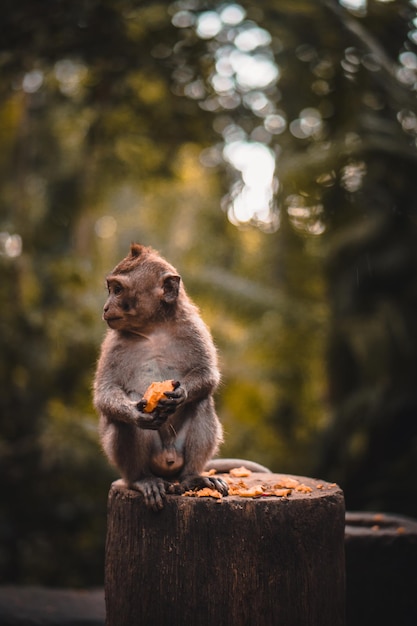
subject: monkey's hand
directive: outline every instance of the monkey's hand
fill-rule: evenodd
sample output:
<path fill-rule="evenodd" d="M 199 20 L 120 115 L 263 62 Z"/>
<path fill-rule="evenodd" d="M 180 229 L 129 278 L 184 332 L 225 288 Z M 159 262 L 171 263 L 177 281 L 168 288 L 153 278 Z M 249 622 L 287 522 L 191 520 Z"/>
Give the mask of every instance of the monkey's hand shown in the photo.
<path fill-rule="evenodd" d="M 135 422 L 137 426 L 143 429 L 154 430 L 158 430 L 166 421 L 169 415 L 170 414 L 161 413 L 158 407 L 150 413 L 144 412 L 144 408 L 147 402 L 146 400 L 141 400 L 136 406 L 138 412 L 135 418 Z"/>
<path fill-rule="evenodd" d="M 162 415 L 168 417 L 177 411 L 177 410 L 186 400 L 188 395 L 185 387 L 178 381 L 173 382 L 174 390 L 163 392 L 167 399 L 160 399 L 156 410 Z"/>

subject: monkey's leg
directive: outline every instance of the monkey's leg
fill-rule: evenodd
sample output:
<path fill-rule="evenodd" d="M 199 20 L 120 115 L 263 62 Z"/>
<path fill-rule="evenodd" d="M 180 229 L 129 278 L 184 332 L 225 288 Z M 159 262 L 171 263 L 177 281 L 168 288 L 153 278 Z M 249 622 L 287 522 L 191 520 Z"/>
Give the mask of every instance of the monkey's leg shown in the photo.
<path fill-rule="evenodd" d="M 160 510 L 163 506 L 165 497 L 169 483 L 160 478 L 153 475 L 149 467 L 152 451 L 154 438 L 159 437 L 153 430 L 145 431 L 135 426 L 121 422 L 115 423 L 109 423 L 103 420 L 101 426 L 103 447 L 113 465 L 117 467 L 124 481 L 128 487 L 137 490 L 143 494 L 146 506 L 154 510 Z"/>
<path fill-rule="evenodd" d="M 213 456 L 217 449 L 218 445 L 222 439 L 222 431 L 221 426 L 214 409 L 214 404 L 212 398 L 206 398 L 197 404 L 194 409 L 187 422 L 186 431 L 187 429 L 184 445 L 184 457 L 185 461 L 183 469 L 180 476 L 180 486 L 181 490 L 199 489 L 207 487 L 217 489 L 222 495 L 228 495 L 228 486 L 226 482 L 220 478 L 203 476 L 201 474 L 208 460 Z"/>
<path fill-rule="evenodd" d="M 171 445 L 175 439 L 175 430 L 171 431 L 171 428 L 167 425 L 163 425 L 159 431 L 147 431 L 139 428 L 135 432 L 135 439 L 137 443 L 137 455 L 141 450 L 142 456 L 145 452 L 146 464 L 142 465 L 140 474 L 136 473 L 133 480 L 129 480 L 129 487 L 143 494 L 145 504 L 150 510 L 158 511 L 163 509 L 167 493 L 172 491 L 172 484 L 163 478 L 163 476 L 169 476 L 171 467 L 169 463 L 170 459 L 170 450 L 165 450 L 163 446 L 164 438 L 166 439 L 166 443 Z M 182 458 L 175 456 L 173 463 L 179 463 L 178 470 L 182 465 Z"/>

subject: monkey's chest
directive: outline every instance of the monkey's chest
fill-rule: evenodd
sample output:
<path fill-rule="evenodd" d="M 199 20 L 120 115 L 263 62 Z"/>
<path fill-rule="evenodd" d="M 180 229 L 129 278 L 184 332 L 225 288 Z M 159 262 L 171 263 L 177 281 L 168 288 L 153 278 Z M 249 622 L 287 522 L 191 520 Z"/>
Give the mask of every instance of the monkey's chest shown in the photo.
<path fill-rule="evenodd" d="M 131 365 L 131 389 L 136 392 L 143 395 L 148 386 L 153 382 L 167 380 L 181 380 L 184 375 L 184 370 L 178 358 L 178 353 L 173 345 L 162 337 L 140 342 L 135 348 L 133 358 Z"/>

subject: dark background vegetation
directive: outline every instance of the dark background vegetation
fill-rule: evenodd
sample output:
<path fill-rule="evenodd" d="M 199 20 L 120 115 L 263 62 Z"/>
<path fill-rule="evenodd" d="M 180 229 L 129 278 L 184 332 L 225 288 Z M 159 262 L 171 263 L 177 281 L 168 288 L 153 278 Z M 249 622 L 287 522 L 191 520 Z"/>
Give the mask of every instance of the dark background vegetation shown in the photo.
<path fill-rule="evenodd" d="M 417 15 L 414 1 L 241 0 L 240 4 L 191 0 L 141 2 L 132 0 L 4 0 L 0 30 L 0 540 L 0 582 L 77 586 L 101 585 L 107 490 L 115 475 L 99 451 L 90 388 L 103 328 L 104 277 L 135 240 L 158 248 L 178 269 L 216 339 L 224 378 L 216 403 L 227 433 L 222 455 L 252 458 L 280 472 L 320 476 L 344 487 L 348 509 L 380 510 L 417 516 L 417 308 L 416 155 Z M 261 208 L 255 202 L 238 211 L 239 198 L 253 185 L 259 199 L 261 171 L 249 185 L 247 172 L 228 153 L 235 146 L 265 150 L 276 167 Z M 254 152 L 248 166 L 253 168 L 259 156 Z"/>

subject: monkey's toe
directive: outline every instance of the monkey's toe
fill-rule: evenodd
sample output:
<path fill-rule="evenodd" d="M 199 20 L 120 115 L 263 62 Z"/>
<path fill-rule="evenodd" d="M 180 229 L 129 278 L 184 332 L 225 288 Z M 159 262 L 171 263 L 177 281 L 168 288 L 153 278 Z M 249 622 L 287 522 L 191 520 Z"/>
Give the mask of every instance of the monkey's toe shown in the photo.
<path fill-rule="evenodd" d="M 133 488 L 141 493 L 144 497 L 145 505 L 150 509 L 156 511 L 161 510 L 164 506 L 166 495 L 166 485 L 165 481 L 155 478 L 149 478 L 136 481 L 132 484 Z"/>
<path fill-rule="evenodd" d="M 209 480 L 217 491 L 218 491 L 224 496 L 228 495 L 229 489 L 228 485 L 223 479 L 214 477 L 209 477 Z"/>

